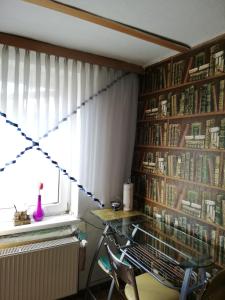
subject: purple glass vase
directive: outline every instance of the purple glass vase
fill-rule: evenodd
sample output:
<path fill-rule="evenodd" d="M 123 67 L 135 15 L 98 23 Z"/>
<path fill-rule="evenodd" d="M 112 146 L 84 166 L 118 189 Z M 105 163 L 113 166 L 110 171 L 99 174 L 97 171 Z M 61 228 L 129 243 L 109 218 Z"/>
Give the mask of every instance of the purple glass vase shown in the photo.
<path fill-rule="evenodd" d="M 41 200 L 41 196 L 39 193 L 38 198 L 37 208 L 35 212 L 34 210 L 33 217 L 35 221 L 40 221 L 42 220 L 44 216 L 44 212 L 42 208 Z"/>

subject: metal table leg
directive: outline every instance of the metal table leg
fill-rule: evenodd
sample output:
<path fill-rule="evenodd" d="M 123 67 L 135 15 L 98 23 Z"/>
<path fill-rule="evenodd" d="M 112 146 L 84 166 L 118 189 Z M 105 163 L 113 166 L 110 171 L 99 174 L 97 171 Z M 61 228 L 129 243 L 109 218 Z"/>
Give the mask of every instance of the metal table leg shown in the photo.
<path fill-rule="evenodd" d="M 104 242 L 106 236 L 109 229 L 109 225 L 106 225 L 102 234 L 100 238 L 91 263 L 89 271 L 87 280 L 86 287 L 85 299 L 87 300 L 89 294 L 92 298 L 96 299 L 95 298 L 90 290 L 90 284 L 92 275 L 95 265 L 96 264 L 99 253 L 101 247 L 103 242 Z"/>
<path fill-rule="evenodd" d="M 192 275 L 193 268 L 186 268 L 183 282 L 180 294 L 179 300 L 186 300 L 187 296 L 190 291 L 189 287 L 191 275 Z"/>

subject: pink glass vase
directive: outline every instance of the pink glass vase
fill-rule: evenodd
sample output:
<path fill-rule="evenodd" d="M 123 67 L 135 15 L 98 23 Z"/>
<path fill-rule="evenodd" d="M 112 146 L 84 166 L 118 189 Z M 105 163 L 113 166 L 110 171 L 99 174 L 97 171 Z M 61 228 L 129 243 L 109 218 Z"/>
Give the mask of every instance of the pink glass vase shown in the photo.
<path fill-rule="evenodd" d="M 39 193 L 38 198 L 37 208 L 35 212 L 34 210 L 33 217 L 35 221 L 40 221 L 42 220 L 44 216 L 44 212 L 42 208 L 41 200 L 41 196 Z"/>

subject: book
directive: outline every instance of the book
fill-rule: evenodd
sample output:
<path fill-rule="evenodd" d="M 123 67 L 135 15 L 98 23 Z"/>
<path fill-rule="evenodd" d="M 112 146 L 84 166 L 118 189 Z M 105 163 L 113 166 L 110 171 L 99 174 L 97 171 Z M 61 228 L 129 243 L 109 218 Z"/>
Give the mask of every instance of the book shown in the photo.
<path fill-rule="evenodd" d="M 205 200 L 204 204 L 205 206 L 205 219 L 209 222 L 210 222 L 214 223 L 215 221 L 215 201 L 211 200 Z"/>
<path fill-rule="evenodd" d="M 211 135 L 210 130 L 213 126 L 214 128 L 215 123 L 215 119 L 208 119 L 210 120 L 206 120 L 205 138 L 205 148 L 210 148 L 211 142 Z"/>
<path fill-rule="evenodd" d="M 223 118 L 222 120 L 221 118 L 220 124 L 219 139 L 219 147 L 220 149 L 224 149 L 225 147 L 225 118 Z"/>
<path fill-rule="evenodd" d="M 225 226 L 225 195 L 222 200 L 221 198 L 221 202 L 222 216 L 222 225 Z"/>
<path fill-rule="evenodd" d="M 197 68 L 200 66 L 205 64 L 205 61 L 206 55 L 204 51 L 203 51 L 199 53 L 194 56 L 194 67 L 198 67 Z"/>
<path fill-rule="evenodd" d="M 208 168 L 209 172 L 208 171 L 209 175 L 209 183 L 210 185 L 214 185 L 215 180 L 214 177 L 215 176 L 214 171 L 214 164 L 213 160 L 211 156 L 208 156 L 207 159 Z"/>
<path fill-rule="evenodd" d="M 160 95 L 159 98 L 159 117 L 166 117 L 168 113 L 167 106 L 167 102 L 168 102 L 165 96 L 166 95 Z"/>
<path fill-rule="evenodd" d="M 171 63 L 168 63 L 167 66 L 167 87 L 170 87 L 171 85 Z"/>
<path fill-rule="evenodd" d="M 224 50 L 222 50 L 212 54 L 213 64 L 213 72 L 214 74 L 218 74 L 224 72 Z"/>
<path fill-rule="evenodd" d="M 224 195 L 220 194 L 218 194 L 216 195 L 215 208 L 215 223 L 219 225 L 223 225 L 223 220 L 222 207 L 222 203 Z"/>
<path fill-rule="evenodd" d="M 178 146 L 180 147 L 184 147 L 185 143 L 185 137 L 188 133 L 190 128 L 190 124 L 188 123 L 187 123 L 184 125 L 184 129 L 183 129 L 179 144 Z"/>
<path fill-rule="evenodd" d="M 175 62 L 173 63 L 172 68 L 172 85 L 177 85 L 182 83 L 183 82 L 184 64 L 184 60 L 179 60 L 181 61 Z"/>
<path fill-rule="evenodd" d="M 213 76 L 215 73 L 215 53 L 219 52 L 220 50 L 220 45 L 218 44 L 216 44 L 210 47 L 210 76 Z"/>
<path fill-rule="evenodd" d="M 212 106 L 211 99 L 211 83 L 209 83 L 201 86 L 199 90 L 199 98 L 200 106 L 199 104 L 200 113 L 210 112 L 211 110 L 211 104 Z"/>
<path fill-rule="evenodd" d="M 216 112 L 218 111 L 218 103 L 217 105 L 218 101 L 217 97 L 216 84 L 214 83 L 212 83 L 212 92 L 213 106 L 213 111 Z"/>
<path fill-rule="evenodd" d="M 191 69 L 193 62 L 193 56 L 191 56 L 188 61 L 188 62 L 185 75 L 184 78 L 184 83 L 188 81 L 189 74 L 189 70 Z"/>
<path fill-rule="evenodd" d="M 179 99 L 178 103 L 176 105 L 176 109 L 177 113 L 175 114 L 179 115 L 183 115 L 185 111 L 185 102 L 186 102 L 185 100 L 186 96 L 185 98 L 185 94 L 184 92 L 180 92 L 182 93 L 180 94 L 178 99 Z"/>
<path fill-rule="evenodd" d="M 185 93 L 184 99 L 185 103 L 184 108 L 184 114 L 193 114 L 195 110 L 195 87 L 193 85 L 189 87 L 190 88 L 185 89 L 184 95 Z"/>
<path fill-rule="evenodd" d="M 218 127 L 211 127 L 209 128 L 210 138 L 210 143 L 209 148 L 214 149 L 218 149 L 219 147 L 219 137 L 220 127 L 216 126 Z"/>
<path fill-rule="evenodd" d="M 219 177 L 220 173 L 220 156 L 218 155 L 217 154 L 215 158 L 214 169 L 215 167 L 214 171 L 215 169 L 214 174 L 214 184 L 215 186 L 219 186 L 220 176 Z"/>
<path fill-rule="evenodd" d="M 205 184 L 208 184 L 209 178 L 208 166 L 207 159 L 207 155 L 203 155 L 202 158 L 202 162 L 201 177 L 201 182 Z"/>
<path fill-rule="evenodd" d="M 200 135 L 201 135 L 201 133 L 202 123 L 200 122 L 195 122 L 191 124 L 191 133 L 193 136 Z"/>
<path fill-rule="evenodd" d="M 219 85 L 219 100 L 218 109 L 219 111 L 223 111 L 225 107 L 225 91 L 224 93 L 225 85 L 225 80 L 220 80 Z"/>

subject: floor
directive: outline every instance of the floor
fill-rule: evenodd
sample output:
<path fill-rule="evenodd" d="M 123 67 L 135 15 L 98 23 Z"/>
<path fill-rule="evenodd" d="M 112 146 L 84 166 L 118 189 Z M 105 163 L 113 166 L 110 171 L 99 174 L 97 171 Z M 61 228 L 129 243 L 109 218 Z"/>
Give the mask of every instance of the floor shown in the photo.
<path fill-rule="evenodd" d="M 97 300 L 107 300 L 108 291 L 109 291 L 110 284 L 104 284 L 102 285 L 96 286 L 93 288 L 92 289 L 93 293 L 95 296 Z M 64 298 L 60 300 L 84 300 L 85 298 L 85 293 L 86 292 L 82 291 L 77 295 L 76 295 Z M 114 292 L 113 295 L 112 300 L 121 300 L 121 298 L 116 290 L 114 288 Z M 91 298 L 87 299 L 89 300 L 89 299 L 91 300 Z"/>

